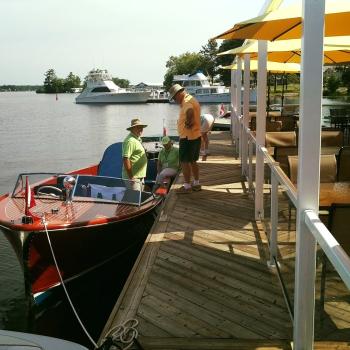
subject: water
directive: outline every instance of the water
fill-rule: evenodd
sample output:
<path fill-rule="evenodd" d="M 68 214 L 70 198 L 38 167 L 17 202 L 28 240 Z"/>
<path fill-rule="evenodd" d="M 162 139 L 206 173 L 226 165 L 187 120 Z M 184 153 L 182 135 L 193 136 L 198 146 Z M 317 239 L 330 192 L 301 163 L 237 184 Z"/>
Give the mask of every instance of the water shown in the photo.
<path fill-rule="evenodd" d="M 175 129 L 179 107 L 171 104 L 107 105 L 78 105 L 74 103 L 75 94 L 58 94 L 58 100 L 52 95 L 38 94 L 27 92 L 0 93 L 0 195 L 12 190 L 18 174 L 22 172 L 63 172 L 87 166 L 99 162 L 106 147 L 110 144 L 122 140 L 127 134 L 126 128 L 130 125 L 130 120 L 137 117 L 148 125 L 143 134 L 147 136 L 163 133 L 163 121 L 172 134 L 176 134 Z M 0 329 L 24 331 L 30 330 L 39 333 L 68 339 L 88 345 L 72 313 L 62 295 L 57 295 L 55 304 L 47 306 L 45 310 L 35 310 L 38 318 L 34 321 L 28 311 L 28 302 L 24 297 L 24 285 L 20 266 L 10 246 L 4 237 L 0 234 Z M 125 272 L 131 267 L 130 256 L 136 257 L 139 247 L 135 251 L 111 264 L 84 281 L 79 281 L 79 285 L 72 287 L 71 292 L 79 311 L 93 336 L 97 338 L 115 302 L 123 282 L 127 276 Z M 202 106 L 203 113 L 219 114 L 219 105 Z"/>
<path fill-rule="evenodd" d="M 322 117 L 326 117 L 330 115 L 330 109 L 333 108 L 349 108 L 350 104 L 350 96 L 339 96 L 335 97 L 323 97 L 322 100 L 322 106 L 323 104 L 322 113 Z M 299 103 L 299 97 L 297 96 L 288 96 L 288 95 L 284 97 L 284 105 L 298 105 Z M 270 98 L 270 103 L 271 105 L 275 104 L 280 105 L 281 103 L 281 98 L 280 94 Z M 327 123 L 326 118 L 322 120 L 323 125 L 327 125 Z"/>

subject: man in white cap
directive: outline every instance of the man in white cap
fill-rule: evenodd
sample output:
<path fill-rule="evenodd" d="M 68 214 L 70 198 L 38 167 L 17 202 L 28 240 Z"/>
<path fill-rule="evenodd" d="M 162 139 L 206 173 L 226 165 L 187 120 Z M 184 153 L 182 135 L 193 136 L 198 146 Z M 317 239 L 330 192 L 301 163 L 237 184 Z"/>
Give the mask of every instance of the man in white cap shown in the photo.
<path fill-rule="evenodd" d="M 141 133 L 142 135 L 143 129 L 148 126 L 144 124 L 137 118 L 131 120 L 131 126 L 126 129 L 130 131 L 128 136 L 124 140 L 122 148 L 123 164 L 122 175 L 123 179 L 136 180 L 134 188 L 140 189 L 140 186 L 136 185 L 145 178 L 147 169 L 147 158 L 145 150 L 142 144 Z"/>
<path fill-rule="evenodd" d="M 202 136 L 201 144 L 201 148 L 200 155 L 206 156 L 209 155 L 209 149 L 208 151 L 209 145 L 209 139 L 208 135 L 212 128 L 214 123 L 214 117 L 210 114 L 204 114 L 200 116 L 201 122 L 201 138 Z"/>
<path fill-rule="evenodd" d="M 162 143 L 164 148 L 159 152 L 157 166 L 157 174 L 156 183 L 158 186 L 163 184 L 165 178 L 175 177 L 179 169 L 179 149 L 173 145 L 171 140 L 169 136 L 164 136 L 162 139 Z"/>
<path fill-rule="evenodd" d="M 199 182 L 199 170 L 197 160 L 198 162 L 201 143 L 200 118 L 200 106 L 197 100 L 192 96 L 187 93 L 181 85 L 175 84 L 169 89 L 169 98 L 179 104 L 181 108 L 180 110 L 178 122 L 178 132 L 180 140 L 179 143 L 179 157 L 184 177 L 184 182 L 183 186 L 176 190 L 177 193 L 190 193 L 193 191 L 201 191 L 201 186 Z M 193 175 L 194 180 L 191 184 L 191 175 Z"/>

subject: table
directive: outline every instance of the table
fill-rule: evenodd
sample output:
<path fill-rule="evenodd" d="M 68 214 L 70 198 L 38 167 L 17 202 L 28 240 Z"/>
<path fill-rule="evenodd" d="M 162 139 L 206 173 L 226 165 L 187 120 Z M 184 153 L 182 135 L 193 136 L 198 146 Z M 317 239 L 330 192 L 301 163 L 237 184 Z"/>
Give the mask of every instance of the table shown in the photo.
<path fill-rule="evenodd" d="M 320 209 L 329 209 L 333 203 L 338 203 L 343 204 L 350 203 L 350 182 L 333 182 L 331 183 L 320 183 L 320 190 L 319 203 Z"/>

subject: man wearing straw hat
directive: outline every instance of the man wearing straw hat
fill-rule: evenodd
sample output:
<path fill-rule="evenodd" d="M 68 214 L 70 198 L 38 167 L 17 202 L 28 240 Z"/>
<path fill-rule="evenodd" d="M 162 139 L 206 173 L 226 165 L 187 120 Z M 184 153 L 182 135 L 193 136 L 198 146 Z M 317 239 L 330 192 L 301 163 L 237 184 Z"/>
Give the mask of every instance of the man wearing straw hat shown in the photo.
<path fill-rule="evenodd" d="M 122 146 L 123 165 L 122 174 L 123 179 L 135 180 L 135 184 L 132 187 L 136 189 L 140 189 L 140 184 L 146 176 L 147 164 L 147 158 L 145 150 L 142 144 L 141 133 L 142 135 L 143 129 L 148 125 L 143 124 L 140 119 L 136 118 L 131 120 L 131 126 L 126 129 L 131 132 L 125 139 Z"/>
<path fill-rule="evenodd" d="M 175 84 L 169 89 L 169 99 L 174 101 L 181 106 L 178 122 L 178 132 L 180 140 L 179 143 L 179 157 L 184 177 L 184 183 L 181 188 L 176 190 L 177 193 L 190 193 L 193 191 L 201 191 L 201 186 L 199 182 L 199 170 L 197 160 L 198 162 L 201 143 L 200 118 L 200 106 L 197 100 L 192 96 L 187 93 L 181 85 Z M 191 185 L 191 175 L 193 175 L 193 182 Z"/>

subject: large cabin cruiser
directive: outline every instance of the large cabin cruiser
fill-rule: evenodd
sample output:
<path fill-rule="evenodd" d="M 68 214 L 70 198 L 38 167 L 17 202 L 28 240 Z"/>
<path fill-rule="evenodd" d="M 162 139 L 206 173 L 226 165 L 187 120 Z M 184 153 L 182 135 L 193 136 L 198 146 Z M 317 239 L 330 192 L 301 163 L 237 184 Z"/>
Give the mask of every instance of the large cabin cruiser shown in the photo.
<path fill-rule="evenodd" d="M 134 91 L 125 89 L 118 86 L 113 82 L 111 77 L 106 70 L 91 70 L 88 75 L 86 87 L 80 95 L 76 97 L 76 103 L 146 103 L 149 98 L 150 92 L 146 91 Z"/>
<path fill-rule="evenodd" d="M 177 83 L 184 87 L 188 93 L 195 97 L 199 103 L 224 103 L 229 104 L 231 101 L 230 89 L 222 85 L 211 85 L 207 77 L 201 72 L 197 72 L 197 73 L 189 75 L 184 74 L 182 75 L 175 75 L 173 79 L 173 84 Z M 250 98 L 251 102 L 256 102 L 256 95 L 255 91 L 251 91 Z"/>

